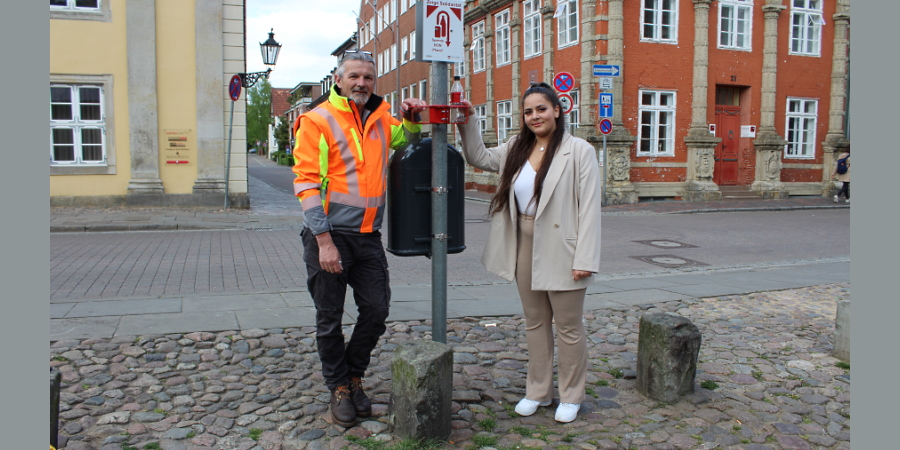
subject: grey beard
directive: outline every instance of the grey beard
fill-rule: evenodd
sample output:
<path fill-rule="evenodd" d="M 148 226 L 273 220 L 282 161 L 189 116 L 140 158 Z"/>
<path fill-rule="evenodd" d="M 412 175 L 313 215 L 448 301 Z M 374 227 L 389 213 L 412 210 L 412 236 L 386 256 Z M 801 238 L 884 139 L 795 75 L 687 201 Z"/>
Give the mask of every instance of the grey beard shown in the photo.
<path fill-rule="evenodd" d="M 351 93 L 351 98 L 357 105 L 360 108 L 364 107 L 370 97 L 367 95 L 356 93 Z"/>

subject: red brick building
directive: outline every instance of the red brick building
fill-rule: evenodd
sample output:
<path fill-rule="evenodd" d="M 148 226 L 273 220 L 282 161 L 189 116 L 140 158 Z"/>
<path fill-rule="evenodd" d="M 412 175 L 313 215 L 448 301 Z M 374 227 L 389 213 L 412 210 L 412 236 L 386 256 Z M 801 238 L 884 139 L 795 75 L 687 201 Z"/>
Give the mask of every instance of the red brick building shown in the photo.
<path fill-rule="evenodd" d="M 664 198 L 694 201 L 715 200 L 742 194 L 781 199 L 793 195 L 830 195 L 834 157 L 850 146 L 846 131 L 849 66 L 849 0 L 473 0 L 465 2 L 466 64 L 453 69 L 463 75 L 467 98 L 476 106 L 486 143 L 493 146 L 518 132 L 521 126 L 520 97 L 531 81 L 552 83 L 555 75 L 565 71 L 573 76 L 572 111 L 568 115 L 570 131 L 603 150 L 602 137 L 598 130 L 600 94 L 612 94 L 613 130 L 605 139 L 606 200 L 612 204 Z M 390 100 L 421 95 L 428 79 L 429 64 L 407 62 L 415 37 L 415 6 L 408 0 L 382 0 L 376 3 L 361 2 L 360 49 L 372 51 L 379 66 L 378 90 Z M 469 169 L 468 186 L 491 191 L 497 177 Z M 618 66 L 620 74 L 608 81 L 594 75 L 594 65 Z"/>

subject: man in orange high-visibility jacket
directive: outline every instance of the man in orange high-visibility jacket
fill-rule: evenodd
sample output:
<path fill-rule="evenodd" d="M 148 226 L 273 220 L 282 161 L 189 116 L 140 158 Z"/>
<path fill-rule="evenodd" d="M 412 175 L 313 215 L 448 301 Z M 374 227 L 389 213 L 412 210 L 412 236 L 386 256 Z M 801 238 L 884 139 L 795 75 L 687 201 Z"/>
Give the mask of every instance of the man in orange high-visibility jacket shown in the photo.
<path fill-rule="evenodd" d="M 390 299 L 388 267 L 380 232 L 385 205 L 387 168 L 390 149 L 398 149 L 419 139 L 420 126 L 406 119 L 424 108 L 425 103 L 417 99 L 405 99 L 401 107 L 405 117 L 402 123 L 389 115 L 390 106 L 374 94 L 375 66 L 370 54 L 363 52 L 346 52 L 340 62 L 328 100 L 299 118 L 294 149 L 295 195 L 299 197 L 305 217 L 305 229 L 301 232 L 308 275 L 308 288 L 316 306 L 317 342 L 324 380 L 331 393 L 331 411 L 335 421 L 345 427 L 354 426 L 357 417 L 371 416 L 371 404 L 363 390 L 363 377 L 369 363 L 371 353 L 386 328 Z M 345 292 L 348 284 L 352 287 L 359 314 L 351 338 L 345 346 L 342 330 Z"/>

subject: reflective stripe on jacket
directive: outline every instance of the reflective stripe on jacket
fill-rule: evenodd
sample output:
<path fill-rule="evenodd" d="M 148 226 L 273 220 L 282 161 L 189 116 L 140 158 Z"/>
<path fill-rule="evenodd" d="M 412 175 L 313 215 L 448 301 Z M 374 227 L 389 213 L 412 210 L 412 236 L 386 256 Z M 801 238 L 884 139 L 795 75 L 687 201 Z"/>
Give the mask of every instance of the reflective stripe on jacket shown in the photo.
<path fill-rule="evenodd" d="M 356 104 L 338 93 L 334 85 L 328 100 L 299 118 L 293 155 L 295 159 L 293 170 L 297 176 L 294 181 L 294 192 L 301 202 L 306 224 L 315 235 L 334 230 L 368 233 L 380 229 L 385 205 L 387 166 L 390 149 L 400 149 L 408 143 L 407 132 L 414 141 L 421 127 L 405 120 L 401 122 L 389 115 L 389 105 L 373 94 L 364 108 L 372 112 L 367 116 L 364 127 Z"/>

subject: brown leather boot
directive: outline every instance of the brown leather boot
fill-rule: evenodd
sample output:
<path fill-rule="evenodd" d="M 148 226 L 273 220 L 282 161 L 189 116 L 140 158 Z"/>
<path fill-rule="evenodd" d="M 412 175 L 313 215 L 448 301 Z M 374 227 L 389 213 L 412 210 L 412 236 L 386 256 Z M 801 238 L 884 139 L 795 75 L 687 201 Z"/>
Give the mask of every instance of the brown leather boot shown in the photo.
<path fill-rule="evenodd" d="M 340 385 L 331 391 L 331 412 L 335 422 L 347 428 L 354 426 L 356 422 L 356 411 L 353 403 L 351 399 L 351 391 L 347 385 Z"/>
<path fill-rule="evenodd" d="M 363 380 L 359 377 L 350 377 L 350 397 L 354 405 L 357 417 L 367 417 L 371 416 L 371 404 L 370 400 L 365 393 L 363 387 Z"/>

